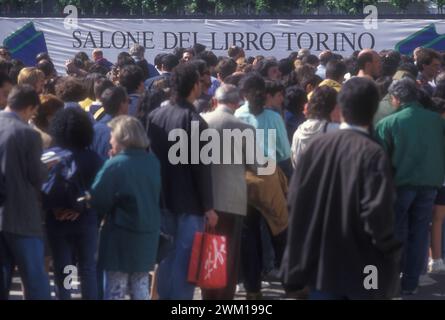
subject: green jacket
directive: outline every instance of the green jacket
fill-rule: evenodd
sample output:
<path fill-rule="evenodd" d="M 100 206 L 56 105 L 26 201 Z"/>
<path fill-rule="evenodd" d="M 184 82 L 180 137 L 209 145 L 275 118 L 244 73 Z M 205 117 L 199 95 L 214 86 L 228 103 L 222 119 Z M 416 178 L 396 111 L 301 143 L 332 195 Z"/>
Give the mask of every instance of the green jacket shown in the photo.
<path fill-rule="evenodd" d="M 129 149 L 108 160 L 97 175 L 91 191 L 92 199 L 91 204 L 105 221 L 100 234 L 99 257 L 99 264 L 105 271 L 118 271 L 127 273 L 136 272 L 148 272 L 154 265 L 157 252 L 160 229 L 160 191 L 161 185 L 160 164 L 155 155 L 140 149 Z"/>
<path fill-rule="evenodd" d="M 376 137 L 387 152 L 391 160 L 393 168 L 395 171 L 395 180 L 396 186 L 441 187 L 444 181 L 445 171 L 445 120 L 438 114 L 425 109 L 418 103 L 414 102 L 403 106 L 395 113 L 386 117 L 379 121 L 375 129 Z"/>

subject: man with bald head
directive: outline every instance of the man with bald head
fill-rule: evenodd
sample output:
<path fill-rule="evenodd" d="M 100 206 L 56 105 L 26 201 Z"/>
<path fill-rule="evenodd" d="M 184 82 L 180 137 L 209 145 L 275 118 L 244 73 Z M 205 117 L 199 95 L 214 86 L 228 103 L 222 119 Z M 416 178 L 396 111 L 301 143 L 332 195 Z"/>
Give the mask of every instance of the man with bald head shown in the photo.
<path fill-rule="evenodd" d="M 380 76 L 381 72 L 381 62 L 380 57 L 377 52 L 371 49 L 364 49 L 359 53 L 358 58 L 358 65 L 359 71 L 357 75 L 359 77 L 364 77 L 369 79 L 374 80 Z"/>

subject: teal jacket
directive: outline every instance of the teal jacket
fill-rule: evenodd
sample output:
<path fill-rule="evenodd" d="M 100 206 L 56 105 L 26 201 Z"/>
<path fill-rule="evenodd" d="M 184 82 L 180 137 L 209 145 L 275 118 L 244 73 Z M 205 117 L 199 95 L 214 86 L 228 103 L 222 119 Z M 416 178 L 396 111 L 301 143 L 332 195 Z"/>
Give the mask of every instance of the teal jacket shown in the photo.
<path fill-rule="evenodd" d="M 377 123 L 375 130 L 377 139 L 387 152 L 391 160 L 393 168 L 395 171 L 395 182 L 397 187 L 403 186 L 432 187 L 438 188 L 442 186 L 445 174 L 445 120 L 438 114 L 425 109 L 418 103 L 414 102 L 403 106 L 395 113 L 386 117 Z"/>
<path fill-rule="evenodd" d="M 105 221 L 100 234 L 99 256 L 99 264 L 105 271 L 136 272 L 148 272 L 154 265 L 157 252 L 160 229 L 160 205 L 159 207 L 161 185 L 160 164 L 156 156 L 141 149 L 128 149 L 108 160 L 97 175 L 91 191 L 92 199 L 91 204 L 97 211 L 100 217 Z"/>
<path fill-rule="evenodd" d="M 289 140 L 287 134 L 286 127 L 283 118 L 276 112 L 266 109 L 260 114 L 255 116 L 249 112 L 248 101 L 245 104 L 236 110 L 234 114 L 237 118 L 246 123 L 252 125 L 255 129 L 264 129 L 264 139 L 257 139 L 259 146 L 263 151 L 265 157 L 273 158 L 275 161 L 280 162 L 289 159 L 291 153 Z M 274 129 L 276 134 L 276 140 L 269 144 L 268 134 L 270 129 Z M 274 150 L 276 152 L 275 159 L 273 156 Z"/>

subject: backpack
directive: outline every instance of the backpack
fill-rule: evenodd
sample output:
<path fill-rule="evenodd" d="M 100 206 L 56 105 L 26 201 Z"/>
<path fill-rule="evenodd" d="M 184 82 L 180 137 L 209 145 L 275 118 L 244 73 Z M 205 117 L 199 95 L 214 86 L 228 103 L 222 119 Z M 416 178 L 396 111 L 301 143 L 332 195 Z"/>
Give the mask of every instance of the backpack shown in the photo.
<path fill-rule="evenodd" d="M 67 150 L 56 147 L 50 149 L 41 157 L 46 159 L 46 163 L 50 159 L 58 161 L 49 171 L 48 178 L 42 185 L 42 205 L 45 210 L 49 210 L 57 208 L 66 209 L 71 209 L 77 212 L 82 213 L 87 207 L 86 202 L 81 200 L 87 193 L 80 170 L 75 160 L 73 153 Z"/>

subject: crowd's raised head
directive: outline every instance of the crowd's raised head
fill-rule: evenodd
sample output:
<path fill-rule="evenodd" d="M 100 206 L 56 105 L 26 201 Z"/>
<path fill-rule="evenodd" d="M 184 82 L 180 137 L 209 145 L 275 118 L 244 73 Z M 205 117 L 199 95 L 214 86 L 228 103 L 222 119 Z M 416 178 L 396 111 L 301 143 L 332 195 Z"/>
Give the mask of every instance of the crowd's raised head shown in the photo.
<path fill-rule="evenodd" d="M 347 73 L 347 68 L 345 63 L 341 61 L 335 60 L 331 60 L 333 61 L 329 61 L 326 65 L 326 77 L 327 79 L 331 79 L 340 83 L 343 83 L 345 74 Z"/>
<path fill-rule="evenodd" d="M 310 50 L 306 48 L 303 48 L 299 50 L 297 54 L 297 59 L 301 60 L 306 57 L 310 55 L 311 54 Z"/>
<path fill-rule="evenodd" d="M 190 100 L 194 101 L 201 94 L 200 83 L 200 75 L 198 70 L 196 66 L 192 64 L 186 63 L 188 64 L 182 64 L 176 67 L 172 75 L 171 83 L 172 87 L 172 97 L 173 101 L 184 100 Z"/>
<path fill-rule="evenodd" d="M 130 48 L 129 53 L 135 60 L 142 60 L 144 59 L 145 51 L 145 47 L 139 44 L 136 43 Z"/>
<path fill-rule="evenodd" d="M 93 130 L 93 126 L 90 119 L 84 111 L 74 108 L 67 108 L 58 111 L 51 122 L 49 131 L 58 146 L 72 150 L 77 150 L 86 148 L 90 146 L 93 140 L 94 131 Z"/>
<path fill-rule="evenodd" d="M 182 55 L 181 60 L 181 61 L 186 62 L 188 62 L 192 60 L 196 55 L 195 50 L 191 48 L 186 48 L 188 49 L 185 49 Z"/>
<path fill-rule="evenodd" d="M 86 89 L 83 84 L 79 79 L 72 77 L 67 77 L 61 79 L 56 85 L 56 96 L 65 102 L 77 102 L 81 101 L 86 98 L 87 94 Z"/>
<path fill-rule="evenodd" d="M 405 104 L 410 103 L 417 100 L 418 96 L 416 84 L 412 79 L 408 78 L 404 78 L 400 80 L 396 80 L 388 87 L 388 92 L 391 96 L 397 100 L 397 106 Z"/>
<path fill-rule="evenodd" d="M 331 120 L 330 116 L 335 107 L 337 103 L 337 91 L 331 87 L 325 86 L 315 88 L 308 103 L 307 110 L 307 117 L 310 119 L 314 119 Z"/>
<path fill-rule="evenodd" d="M 398 51 L 392 50 L 384 50 L 380 52 L 380 56 L 382 61 L 382 71 L 381 75 L 383 76 L 387 76 L 391 77 L 396 73 L 397 69 L 401 62 L 401 55 Z"/>
<path fill-rule="evenodd" d="M 266 97 L 266 103 L 265 103 L 267 107 L 277 107 L 281 109 L 282 106 L 284 101 L 284 93 L 285 89 L 284 85 L 280 82 L 278 81 L 266 80 L 266 85 L 265 89 Z"/>
<path fill-rule="evenodd" d="M 381 75 L 381 68 L 382 68 L 380 56 L 379 57 L 378 53 L 371 49 L 364 49 L 358 54 L 357 61 L 357 66 L 359 71 L 358 74 L 359 77 L 367 77 L 371 79 L 375 79 Z"/>
<path fill-rule="evenodd" d="M 11 60 L 11 54 L 8 48 L 3 46 L 0 46 L 0 59 L 1 61 L 5 60 L 7 61 Z"/>
<path fill-rule="evenodd" d="M 156 55 L 153 61 L 154 61 L 154 66 L 158 69 L 156 70 L 160 71 L 162 67 L 162 59 L 164 55 L 165 57 L 166 53 L 160 53 Z"/>
<path fill-rule="evenodd" d="M 434 79 L 438 74 L 440 70 L 441 64 L 441 57 L 438 52 L 432 49 L 426 48 L 422 48 L 417 54 L 416 65 L 419 71 L 426 80 L 426 81 L 430 81 Z"/>
<path fill-rule="evenodd" d="M 125 150 L 126 149 L 134 148 L 139 149 L 146 149 L 149 145 L 149 141 L 146 133 L 139 120 L 136 119 L 136 118 L 125 115 L 121 115 L 112 119 L 108 124 L 111 129 L 113 139 Z"/>
<path fill-rule="evenodd" d="M 33 86 L 36 91 L 39 94 L 43 93 L 43 91 L 45 83 L 45 75 L 42 71 L 37 68 L 33 67 L 26 67 L 28 68 L 23 68 L 18 75 L 17 80 L 17 84 L 21 85 L 22 84 L 27 84 Z"/>
<path fill-rule="evenodd" d="M 282 77 L 286 77 L 289 76 L 294 69 L 294 67 L 292 62 L 289 58 L 285 58 L 278 61 L 278 68 Z"/>
<path fill-rule="evenodd" d="M 218 63 L 218 59 L 216 55 L 211 51 L 202 51 L 195 57 L 198 59 L 204 60 L 206 62 L 208 67 L 213 71 L 214 70 Z"/>
<path fill-rule="evenodd" d="M 240 90 L 242 95 L 248 103 L 249 109 L 252 114 L 255 115 L 259 114 L 263 111 L 266 99 L 265 88 L 266 90 L 266 84 L 264 78 L 260 74 L 255 72 L 246 75 L 241 81 L 240 86 Z"/>
<path fill-rule="evenodd" d="M 229 105 L 238 107 L 240 104 L 242 100 L 239 89 L 234 85 L 228 84 L 223 84 L 216 90 L 215 95 L 215 99 L 219 105 L 220 104 Z"/>
<path fill-rule="evenodd" d="M 351 125 L 364 126 L 370 126 L 379 103 L 379 93 L 377 87 L 372 80 L 366 78 L 354 77 L 347 81 L 343 86 L 338 96 L 338 102 L 341 109 L 342 116 L 347 123 Z"/>
<path fill-rule="evenodd" d="M 238 46 L 232 46 L 228 49 L 227 53 L 228 57 L 236 61 L 241 58 L 245 58 L 245 54 L 244 49 Z"/>
<path fill-rule="evenodd" d="M 255 66 L 255 71 L 256 71 L 262 76 L 267 79 L 272 80 L 279 80 L 281 77 L 281 71 L 280 73 L 278 62 L 274 59 L 263 59 L 256 65 Z"/>
<path fill-rule="evenodd" d="M 27 84 L 22 85 L 18 85 L 12 88 L 8 96 L 7 101 L 7 105 L 11 110 L 20 112 L 25 110 L 30 109 L 35 110 L 40 104 L 40 100 L 38 95 L 33 87 Z"/>
<path fill-rule="evenodd" d="M 143 90 L 144 84 L 144 75 L 142 70 L 139 66 L 135 65 L 127 65 L 122 68 L 119 73 L 119 84 L 126 88 L 128 94 L 131 94 Z"/>
<path fill-rule="evenodd" d="M 229 58 L 224 58 L 220 60 L 215 68 L 215 71 L 218 78 L 221 82 L 224 82 L 224 80 L 235 72 L 237 68 L 237 64 L 236 63 L 233 59 Z"/>
<path fill-rule="evenodd" d="M 321 65 L 326 66 L 328 62 L 335 58 L 333 52 L 329 50 L 325 50 L 320 53 L 318 58 Z"/>
<path fill-rule="evenodd" d="M 308 64 L 314 67 L 314 68 L 318 67 L 319 63 L 320 63 L 319 58 L 315 55 L 311 54 L 306 56 L 302 59 L 301 60 L 303 64 Z"/>
<path fill-rule="evenodd" d="M 100 101 L 101 101 L 106 113 L 114 117 L 119 114 L 124 115 L 128 113 L 128 97 L 127 92 L 125 88 L 120 86 L 108 88 L 104 90 L 100 97 Z"/>
<path fill-rule="evenodd" d="M 295 69 L 295 70 L 297 77 L 298 83 L 301 84 L 302 84 L 303 79 L 308 78 L 314 75 L 315 75 L 316 69 L 312 66 L 307 64 L 303 64 L 299 66 Z"/>
<path fill-rule="evenodd" d="M 101 79 L 105 79 L 107 78 L 98 73 L 90 73 L 86 75 L 84 79 L 84 85 L 86 89 L 87 93 L 87 98 L 88 98 L 93 101 L 97 99 L 96 98 L 94 91 L 94 87 L 97 80 Z"/>
<path fill-rule="evenodd" d="M 135 59 L 128 53 L 126 52 L 122 52 L 118 54 L 117 61 L 115 66 L 118 68 L 122 68 L 128 65 L 135 65 L 136 63 Z"/>
<path fill-rule="evenodd" d="M 36 67 L 44 73 L 46 79 L 50 79 L 56 72 L 54 66 L 52 62 L 48 60 L 41 60 L 37 63 Z"/>
<path fill-rule="evenodd" d="M 314 74 L 308 74 L 307 76 L 303 77 L 299 83 L 301 84 L 301 86 L 307 93 L 308 94 L 314 90 L 322 81 L 322 78 Z"/>
<path fill-rule="evenodd" d="M 50 94 L 40 95 L 40 104 L 38 107 L 36 115 L 33 119 L 33 123 L 39 128 L 44 131 L 48 131 L 50 123 L 55 115 L 59 110 L 63 109 L 64 105 L 63 101 L 58 98 L 54 95 Z"/>
<path fill-rule="evenodd" d="M 162 56 L 160 60 L 161 67 L 161 71 L 170 72 L 172 72 L 175 67 L 179 64 L 180 60 L 176 55 L 172 54 L 166 54 Z"/>
<path fill-rule="evenodd" d="M 305 104 L 308 102 L 307 96 L 307 92 L 302 88 L 299 86 L 295 85 L 286 88 L 285 92 L 284 107 L 290 112 L 296 114 L 303 112 Z"/>
<path fill-rule="evenodd" d="M 113 82 L 111 80 L 101 77 L 94 81 L 94 96 L 95 100 L 100 100 L 101 97 L 103 92 L 106 90 L 115 86 Z"/>
<path fill-rule="evenodd" d="M 103 58 L 103 51 L 100 49 L 94 49 L 92 52 L 92 57 L 94 61 L 96 61 L 102 58 Z"/>

